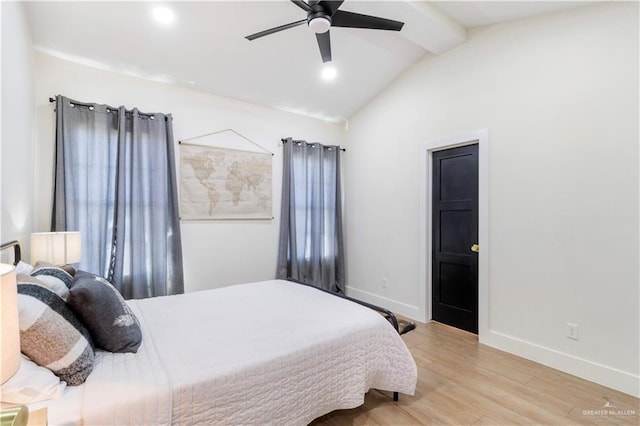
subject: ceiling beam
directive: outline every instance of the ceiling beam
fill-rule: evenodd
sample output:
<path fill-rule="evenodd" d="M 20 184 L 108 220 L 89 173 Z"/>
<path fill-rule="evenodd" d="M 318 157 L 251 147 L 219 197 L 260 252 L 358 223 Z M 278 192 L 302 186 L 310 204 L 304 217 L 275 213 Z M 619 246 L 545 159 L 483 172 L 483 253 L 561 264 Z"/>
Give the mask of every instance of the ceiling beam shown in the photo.
<path fill-rule="evenodd" d="M 435 6 L 426 1 L 417 1 L 397 1 L 391 2 L 381 1 L 353 2 L 343 9 L 353 9 L 357 12 L 401 21 L 405 23 L 400 33 L 402 37 L 411 42 L 434 54 L 439 54 L 451 49 L 467 41 L 467 30 Z"/>
<path fill-rule="evenodd" d="M 414 43 L 435 54 L 439 54 L 445 52 L 466 42 L 467 38 L 467 32 L 466 28 L 459 24 L 439 9 L 425 1 L 405 1 L 404 4 L 414 11 L 406 15 L 410 17 L 406 22 L 405 26 L 401 32 L 406 39 Z"/>

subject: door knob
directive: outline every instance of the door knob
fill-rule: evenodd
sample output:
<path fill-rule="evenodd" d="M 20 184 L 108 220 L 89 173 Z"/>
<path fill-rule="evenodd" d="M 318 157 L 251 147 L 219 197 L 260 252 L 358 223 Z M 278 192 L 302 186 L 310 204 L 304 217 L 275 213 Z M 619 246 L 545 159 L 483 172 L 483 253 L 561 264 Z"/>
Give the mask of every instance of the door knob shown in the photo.
<path fill-rule="evenodd" d="M 478 253 L 479 251 L 479 245 L 477 244 L 473 244 L 471 247 L 471 251 Z"/>

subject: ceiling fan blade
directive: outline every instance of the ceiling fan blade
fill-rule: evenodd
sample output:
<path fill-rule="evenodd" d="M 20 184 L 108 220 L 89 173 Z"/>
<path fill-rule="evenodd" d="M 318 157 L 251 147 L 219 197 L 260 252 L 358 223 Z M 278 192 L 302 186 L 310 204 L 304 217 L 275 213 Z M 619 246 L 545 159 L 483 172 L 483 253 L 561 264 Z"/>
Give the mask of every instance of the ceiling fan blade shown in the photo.
<path fill-rule="evenodd" d="M 331 26 L 342 27 L 372 29 L 400 31 L 405 23 L 389 19 L 366 15 L 339 10 L 333 15 L 332 19 Z"/>
<path fill-rule="evenodd" d="M 338 10 L 344 1 L 345 0 L 322 0 L 318 3 L 333 16 Z"/>
<path fill-rule="evenodd" d="M 295 4 L 302 9 L 308 12 L 310 12 L 312 9 L 308 4 L 303 1 L 299 0 L 291 0 L 291 2 Z"/>
<path fill-rule="evenodd" d="M 318 34 L 316 36 L 322 59 L 323 63 L 330 62 L 332 59 L 331 52 L 331 48 L 329 31 Z"/>
<path fill-rule="evenodd" d="M 266 30 L 248 36 L 244 37 L 249 40 L 252 40 L 268 35 L 284 30 L 298 26 L 307 23 L 306 19 L 301 20 L 293 22 L 283 25 Z"/>

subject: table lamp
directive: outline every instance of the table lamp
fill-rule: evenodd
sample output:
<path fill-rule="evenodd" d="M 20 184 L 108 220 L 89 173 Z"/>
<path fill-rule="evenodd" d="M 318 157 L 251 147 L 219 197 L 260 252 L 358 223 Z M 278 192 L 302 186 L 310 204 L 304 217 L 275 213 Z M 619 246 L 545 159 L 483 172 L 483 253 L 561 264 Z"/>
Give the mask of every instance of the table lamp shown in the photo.
<path fill-rule="evenodd" d="M 81 236 L 80 232 L 44 232 L 40 233 L 31 233 L 31 263 L 34 264 L 38 261 L 42 261 L 57 265 L 63 265 L 80 262 L 81 258 Z"/>
<path fill-rule="evenodd" d="M 12 265 L 0 263 L 0 330 L 0 384 L 4 384 L 18 371 L 21 362 L 20 351 L 20 339 L 17 294 L 17 289 L 15 269 Z M 19 405 L 18 406 L 4 407 L 0 410 L 0 423 L 3 425 L 23 425 L 27 423 L 29 415 L 27 406 Z"/>
<path fill-rule="evenodd" d="M 15 269 L 12 265 L 0 263 L 0 280 L 1 300 L 0 298 L 1 311 L 0 315 L 1 321 L 0 348 L 1 348 L 0 383 L 4 383 L 16 373 L 20 365 L 20 341 L 18 315 L 17 292 Z"/>

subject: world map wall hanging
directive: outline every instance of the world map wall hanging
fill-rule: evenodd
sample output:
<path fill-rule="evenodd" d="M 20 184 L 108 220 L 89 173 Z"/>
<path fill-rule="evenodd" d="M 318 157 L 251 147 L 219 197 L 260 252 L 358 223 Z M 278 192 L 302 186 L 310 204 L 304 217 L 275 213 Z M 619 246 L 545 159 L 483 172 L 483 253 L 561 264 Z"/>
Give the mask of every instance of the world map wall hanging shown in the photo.
<path fill-rule="evenodd" d="M 180 219 L 191 220 L 234 219 L 272 219 L 272 162 L 273 154 L 194 144 L 180 141 Z M 245 138 L 234 131 L 227 129 L 239 136 Z"/>

